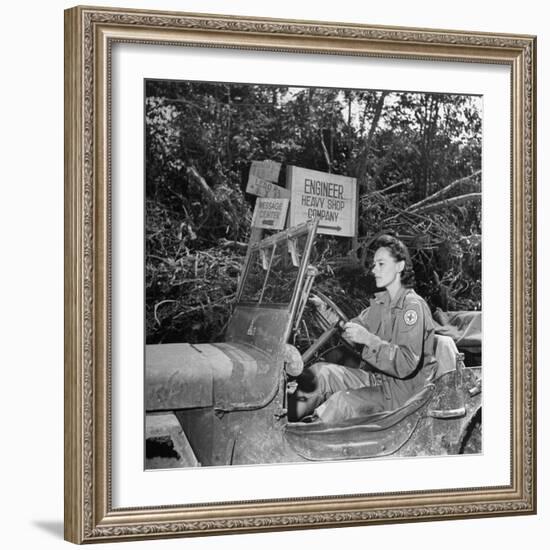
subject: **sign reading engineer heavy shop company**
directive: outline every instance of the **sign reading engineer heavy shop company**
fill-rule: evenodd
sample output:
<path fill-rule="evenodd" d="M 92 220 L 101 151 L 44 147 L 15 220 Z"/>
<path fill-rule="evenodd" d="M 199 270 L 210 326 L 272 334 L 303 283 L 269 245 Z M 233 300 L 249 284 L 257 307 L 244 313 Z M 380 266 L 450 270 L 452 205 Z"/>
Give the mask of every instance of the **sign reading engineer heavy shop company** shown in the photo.
<path fill-rule="evenodd" d="M 357 182 L 355 178 L 316 171 L 289 165 L 287 175 L 287 181 L 291 191 L 290 227 L 299 224 L 315 217 L 319 218 L 318 233 L 350 237 L 355 235 L 356 229 Z"/>

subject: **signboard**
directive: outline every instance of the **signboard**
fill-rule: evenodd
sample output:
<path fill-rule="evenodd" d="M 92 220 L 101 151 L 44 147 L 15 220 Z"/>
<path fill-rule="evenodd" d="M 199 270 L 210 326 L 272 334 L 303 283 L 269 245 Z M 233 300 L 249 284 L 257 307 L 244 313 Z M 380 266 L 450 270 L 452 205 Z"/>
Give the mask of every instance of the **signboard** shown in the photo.
<path fill-rule="evenodd" d="M 279 230 L 284 229 L 289 202 L 289 198 L 258 198 L 256 201 L 252 222 L 252 227 Z"/>
<path fill-rule="evenodd" d="M 289 166 L 287 176 L 291 192 L 290 226 L 294 226 L 315 217 L 319 219 L 318 233 L 341 236 L 353 237 L 356 233 L 357 207 L 357 182 L 355 178 L 316 171 L 293 166 Z"/>
<path fill-rule="evenodd" d="M 246 192 L 260 197 L 273 198 L 289 198 L 290 194 L 288 190 L 275 184 L 278 180 L 281 167 L 280 163 L 268 159 L 263 161 L 252 161 L 249 173 L 249 177 L 247 185 Z"/>
<path fill-rule="evenodd" d="M 247 193 L 255 195 L 259 197 L 272 198 L 290 198 L 290 191 L 287 189 L 274 184 L 251 174 L 249 178 L 246 190 Z"/>
<path fill-rule="evenodd" d="M 279 178 L 279 175 L 281 167 L 281 163 L 275 161 L 269 160 L 265 160 L 263 161 L 252 161 L 250 170 L 249 174 L 257 177 L 263 180 L 266 180 L 272 182 L 277 182 Z"/>

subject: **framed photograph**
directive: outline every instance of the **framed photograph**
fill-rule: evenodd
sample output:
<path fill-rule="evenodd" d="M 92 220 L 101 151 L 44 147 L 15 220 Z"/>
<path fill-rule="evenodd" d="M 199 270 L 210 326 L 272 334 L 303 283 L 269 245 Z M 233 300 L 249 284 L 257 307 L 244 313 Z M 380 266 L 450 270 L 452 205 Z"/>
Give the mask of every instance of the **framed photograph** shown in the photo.
<path fill-rule="evenodd" d="M 102 8 L 75 7 L 65 11 L 65 539 L 77 543 L 252 532 L 536 513 L 535 352 L 535 156 L 536 38 L 528 36 Z"/>

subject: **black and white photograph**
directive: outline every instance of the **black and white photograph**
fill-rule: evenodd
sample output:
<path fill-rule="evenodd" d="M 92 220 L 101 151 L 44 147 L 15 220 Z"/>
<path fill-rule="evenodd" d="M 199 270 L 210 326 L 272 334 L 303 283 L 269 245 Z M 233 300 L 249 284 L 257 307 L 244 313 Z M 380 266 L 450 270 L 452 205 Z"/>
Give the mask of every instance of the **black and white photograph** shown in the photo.
<path fill-rule="evenodd" d="M 248 11 L 236 5 L 216 11 L 209 0 L 189 6 L 68 7 L 64 13 L 64 90 L 56 99 L 63 104 L 64 382 L 54 385 L 63 397 L 63 491 L 65 540 L 79 544 L 195 538 L 196 543 L 232 534 L 239 545 L 259 546 L 271 533 L 276 547 L 309 545 L 306 531 L 323 533 L 316 546 L 331 548 L 368 540 L 370 545 L 444 546 L 455 549 L 471 543 L 521 546 L 540 524 L 540 457 L 544 450 L 537 424 L 544 415 L 537 359 L 545 342 L 537 337 L 539 252 L 537 202 L 538 166 L 537 148 L 538 30 L 519 9 L 501 29 L 491 9 L 476 5 L 447 14 L 437 3 L 411 10 L 409 5 L 315 5 L 250 4 Z M 21 217 L 26 202 L 8 202 L 18 222 L 27 218 L 34 235 L 23 262 L 6 252 L 13 272 L 42 280 L 32 267 L 42 247 L 39 216 Z M 36 428 L 37 409 L 16 361 L 9 370 L 21 378 L 10 409 L 18 435 L 20 402 L 30 403 Z M 18 295 L 8 314 L 15 331 L 28 336 L 28 325 L 11 321 L 15 312 L 49 314 L 49 308 L 22 307 Z M 16 166 L 42 169 L 40 147 Z M 13 345 L 18 357 L 24 349 L 43 351 L 38 333 L 35 345 Z M 49 483 L 54 466 L 45 453 L 43 482 Z M 28 141 L 28 126 L 13 142 L 19 147 Z M 51 400 L 51 385 L 39 384 L 44 399 Z"/>
<path fill-rule="evenodd" d="M 483 453 L 482 406 L 482 204 L 483 96 L 423 91 L 307 87 L 228 82 L 144 80 L 145 183 L 145 393 L 144 398 L 145 470 L 438 456 Z"/>

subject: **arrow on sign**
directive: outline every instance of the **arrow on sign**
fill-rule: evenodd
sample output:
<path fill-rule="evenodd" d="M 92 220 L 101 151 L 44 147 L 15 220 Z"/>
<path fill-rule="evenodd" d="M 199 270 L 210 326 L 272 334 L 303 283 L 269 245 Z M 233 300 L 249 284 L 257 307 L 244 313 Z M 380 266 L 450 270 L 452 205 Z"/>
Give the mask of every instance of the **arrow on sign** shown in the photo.
<path fill-rule="evenodd" d="M 341 231 L 343 227 L 339 226 L 323 225 L 318 225 L 318 228 L 335 230 L 337 231 Z"/>
<path fill-rule="evenodd" d="M 264 220 L 262 221 L 263 225 L 272 225 L 274 224 L 274 220 Z"/>

